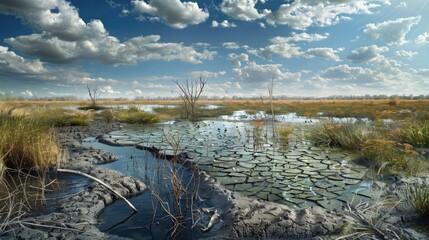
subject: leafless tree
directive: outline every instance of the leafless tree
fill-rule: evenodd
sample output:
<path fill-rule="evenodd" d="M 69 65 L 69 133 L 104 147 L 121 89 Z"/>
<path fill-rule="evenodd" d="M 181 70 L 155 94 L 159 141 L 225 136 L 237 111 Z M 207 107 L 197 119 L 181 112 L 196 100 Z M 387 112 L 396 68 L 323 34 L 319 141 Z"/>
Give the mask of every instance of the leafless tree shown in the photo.
<path fill-rule="evenodd" d="M 101 94 L 101 88 L 100 90 L 99 86 L 90 87 L 88 84 L 87 87 L 90 103 L 91 101 L 91 107 L 95 107 L 99 98 Z"/>
<path fill-rule="evenodd" d="M 200 76 L 199 78 L 195 80 L 191 80 L 187 79 L 186 81 L 180 82 L 178 80 L 174 81 L 173 82 L 178 86 L 182 93 L 181 97 L 184 102 L 186 111 L 186 118 L 188 118 L 192 120 L 193 121 L 197 120 L 197 102 L 208 80 L 207 78 L 204 78 Z"/>

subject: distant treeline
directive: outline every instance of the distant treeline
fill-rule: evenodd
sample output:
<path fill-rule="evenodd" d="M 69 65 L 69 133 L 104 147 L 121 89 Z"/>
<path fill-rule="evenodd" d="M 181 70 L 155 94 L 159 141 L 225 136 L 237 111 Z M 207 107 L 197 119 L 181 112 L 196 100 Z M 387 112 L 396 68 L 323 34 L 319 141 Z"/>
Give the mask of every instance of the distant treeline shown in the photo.
<path fill-rule="evenodd" d="M 293 97 L 284 95 L 280 96 L 273 96 L 273 100 L 393 100 L 391 99 L 400 100 L 424 100 L 429 99 L 429 94 L 427 95 L 368 95 L 359 96 L 357 95 L 335 95 L 326 97 L 308 96 L 295 96 Z M 62 96 L 40 97 L 35 96 L 31 97 L 27 97 L 7 95 L 0 95 L 0 100 L 21 100 L 44 101 L 86 101 L 86 98 L 79 98 L 76 96 Z M 157 97 L 153 97 L 139 96 L 132 99 L 128 98 L 99 98 L 98 101 L 118 101 L 141 100 L 181 100 L 181 96 Z M 201 96 L 199 100 L 268 100 L 269 96 L 250 97 L 236 96 L 228 97 L 210 96 Z"/>

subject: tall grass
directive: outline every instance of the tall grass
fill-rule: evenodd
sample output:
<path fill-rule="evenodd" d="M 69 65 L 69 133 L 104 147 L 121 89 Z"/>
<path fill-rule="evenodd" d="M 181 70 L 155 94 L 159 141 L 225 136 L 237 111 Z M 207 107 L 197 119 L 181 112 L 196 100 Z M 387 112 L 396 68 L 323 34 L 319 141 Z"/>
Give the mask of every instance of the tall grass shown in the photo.
<path fill-rule="evenodd" d="M 4 116 L 0 118 L 0 151 L 3 155 L 2 160 L 2 165 L 15 168 L 29 168 L 42 169 L 50 165 L 54 165 L 59 163 L 61 155 L 61 150 L 55 130 L 43 123 L 37 120 L 24 117 L 15 116 L 5 117 Z"/>
<path fill-rule="evenodd" d="M 289 144 L 289 140 L 290 136 L 293 132 L 293 128 L 289 127 L 279 127 L 275 129 L 278 137 L 279 145 L 280 143 L 281 147 L 287 147 Z"/>
<path fill-rule="evenodd" d="M 405 143 L 408 143 L 416 147 L 429 147 L 429 120 L 425 120 L 427 121 L 411 121 L 404 124 L 399 128 L 394 137 L 398 140 Z"/>
<path fill-rule="evenodd" d="M 39 121 L 44 124 L 51 126 L 59 127 L 68 126 L 84 126 L 88 125 L 93 118 L 93 111 L 84 111 L 86 112 L 81 111 L 65 110 L 61 108 L 37 108 L 29 110 L 28 114 L 29 114 L 31 118 L 35 119 L 35 121 Z"/>
<path fill-rule="evenodd" d="M 382 139 L 370 139 L 363 144 L 361 154 L 364 161 L 369 165 L 377 169 L 379 174 L 401 174 L 403 173 L 407 175 L 416 174 L 420 172 L 423 166 L 423 163 L 421 157 L 417 152 L 413 150 L 411 145 L 398 143 L 394 141 Z"/>
<path fill-rule="evenodd" d="M 349 123 L 345 124 L 334 124 L 331 123 L 327 124 L 323 124 L 319 126 L 312 130 L 308 136 L 316 145 L 319 145 L 331 147 L 339 147 L 351 150 L 357 150 L 361 149 L 363 143 L 375 133 L 367 126 L 363 124 L 353 124 Z"/>

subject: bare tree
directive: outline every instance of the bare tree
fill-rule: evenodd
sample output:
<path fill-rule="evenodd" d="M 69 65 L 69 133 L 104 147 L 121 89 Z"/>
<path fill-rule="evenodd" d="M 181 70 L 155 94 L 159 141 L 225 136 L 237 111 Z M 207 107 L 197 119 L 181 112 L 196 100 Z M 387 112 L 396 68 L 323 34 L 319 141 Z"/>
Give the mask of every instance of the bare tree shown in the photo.
<path fill-rule="evenodd" d="M 186 81 L 180 82 L 178 80 L 174 81 L 173 82 L 178 86 L 182 93 L 181 97 L 184 102 L 186 111 L 186 118 L 190 118 L 193 121 L 197 120 L 197 102 L 208 80 L 208 79 L 204 78 L 200 76 L 198 79 L 192 81 L 192 80 L 187 79 Z"/>
<path fill-rule="evenodd" d="M 101 94 L 101 88 L 100 90 L 99 86 L 89 87 L 91 86 L 87 85 L 88 95 L 89 93 L 89 99 L 91 102 L 91 107 L 95 107 L 99 98 Z"/>

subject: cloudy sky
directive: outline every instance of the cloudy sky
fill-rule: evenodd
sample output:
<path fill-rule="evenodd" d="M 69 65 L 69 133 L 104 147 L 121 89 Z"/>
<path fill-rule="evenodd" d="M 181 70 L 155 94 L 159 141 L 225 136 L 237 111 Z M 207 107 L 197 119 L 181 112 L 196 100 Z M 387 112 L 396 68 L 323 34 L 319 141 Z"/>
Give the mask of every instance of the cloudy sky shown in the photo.
<path fill-rule="evenodd" d="M 401 1 L 397 0 L 185 0 L 0 0 L 0 95 L 8 93 L 21 96 L 49 96 L 74 95 L 82 98 L 86 96 L 86 85 L 99 86 L 103 92 L 102 97 L 140 97 L 175 96 L 180 93 L 174 85 L 174 80 L 196 79 L 200 76 L 209 79 L 204 94 L 211 96 L 267 96 L 267 82 L 274 79 L 274 95 L 310 96 L 384 94 L 429 94 L 429 9 L 429 0 Z"/>

